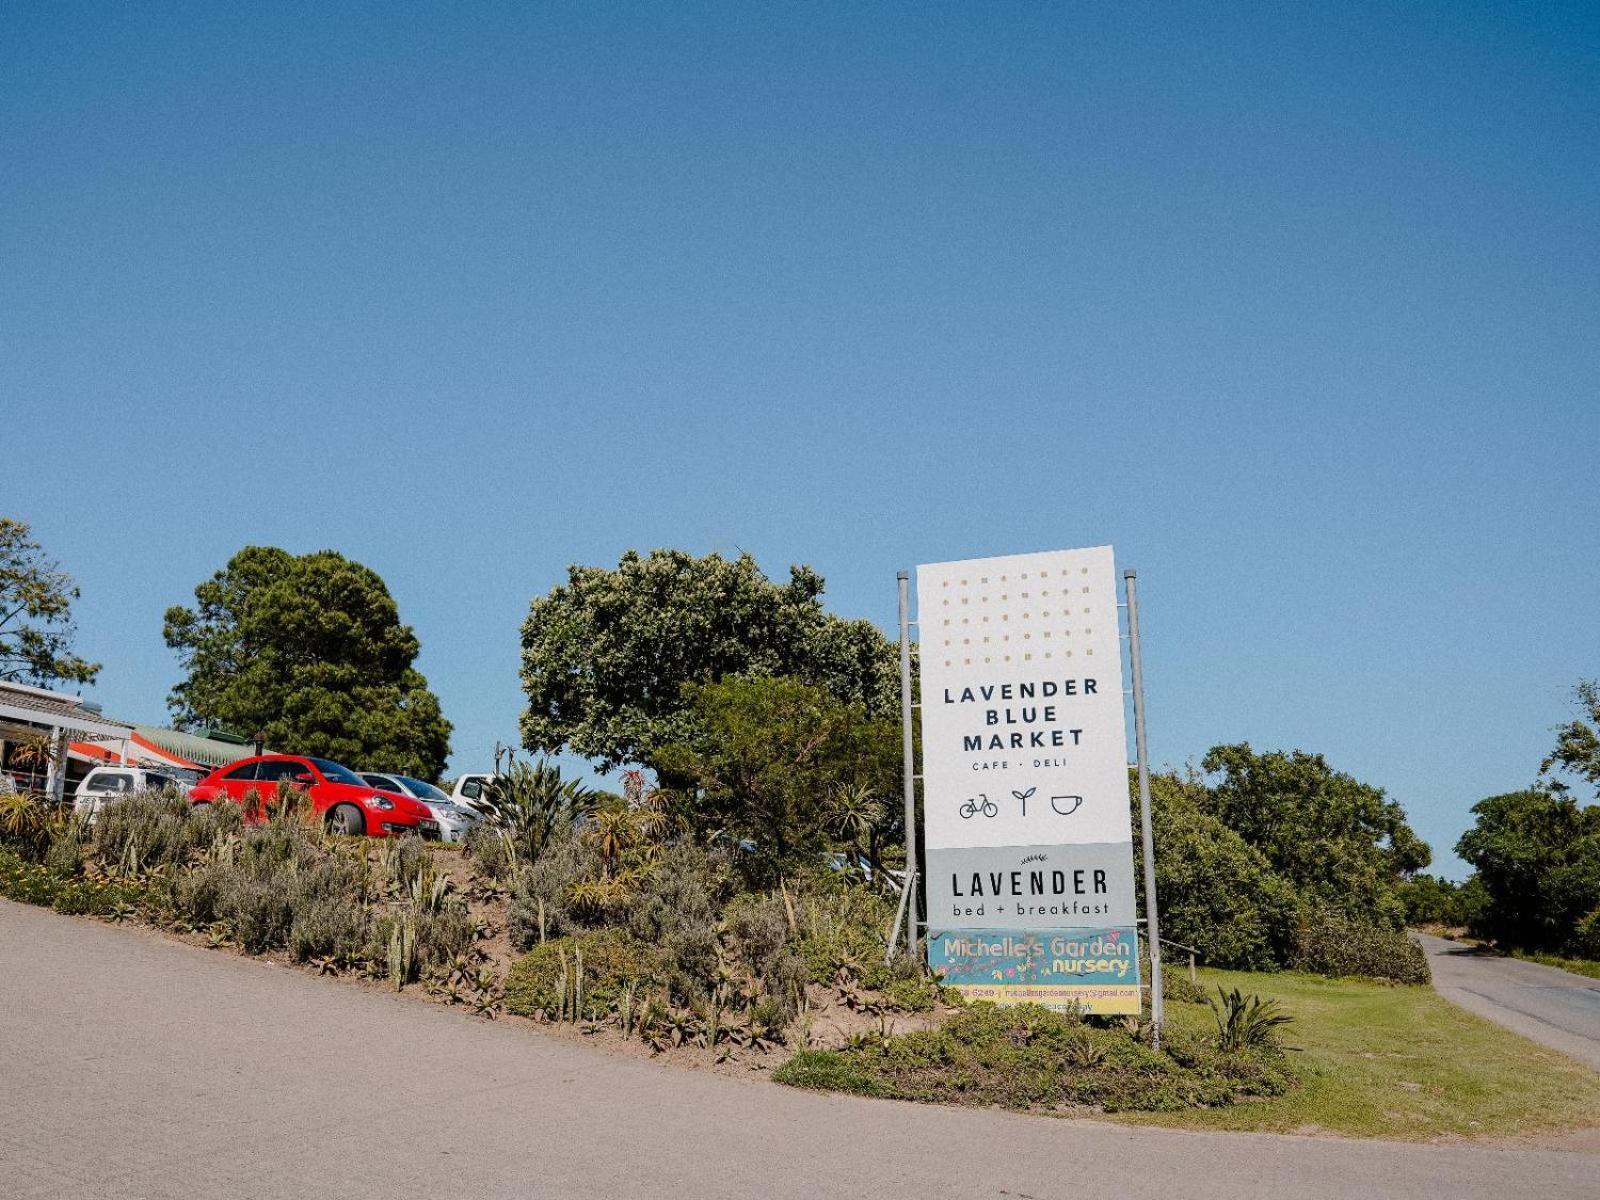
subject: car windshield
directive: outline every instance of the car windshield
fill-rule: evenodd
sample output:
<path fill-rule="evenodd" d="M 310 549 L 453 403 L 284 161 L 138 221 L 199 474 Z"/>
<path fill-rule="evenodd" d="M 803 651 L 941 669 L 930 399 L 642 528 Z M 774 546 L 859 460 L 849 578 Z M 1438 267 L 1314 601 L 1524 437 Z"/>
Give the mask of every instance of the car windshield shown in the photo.
<path fill-rule="evenodd" d="M 314 757 L 309 759 L 318 769 L 325 778 L 330 781 L 359 786 L 369 786 L 351 770 L 338 763 L 328 760 Z"/>
<path fill-rule="evenodd" d="M 449 802 L 450 796 L 434 785 L 425 782 L 412 777 L 398 776 L 397 778 L 416 796 L 429 801 L 440 802 Z"/>

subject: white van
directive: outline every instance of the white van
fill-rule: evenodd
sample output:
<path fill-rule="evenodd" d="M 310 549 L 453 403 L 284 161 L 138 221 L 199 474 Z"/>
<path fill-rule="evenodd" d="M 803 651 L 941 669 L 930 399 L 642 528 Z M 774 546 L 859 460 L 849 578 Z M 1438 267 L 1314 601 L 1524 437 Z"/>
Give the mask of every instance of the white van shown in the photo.
<path fill-rule="evenodd" d="M 92 821 L 107 800 L 135 791 L 173 789 L 184 795 L 188 794 L 189 788 L 204 776 L 201 772 L 176 767 L 146 768 L 127 766 L 96 766 L 79 783 L 74 793 L 74 810 Z"/>

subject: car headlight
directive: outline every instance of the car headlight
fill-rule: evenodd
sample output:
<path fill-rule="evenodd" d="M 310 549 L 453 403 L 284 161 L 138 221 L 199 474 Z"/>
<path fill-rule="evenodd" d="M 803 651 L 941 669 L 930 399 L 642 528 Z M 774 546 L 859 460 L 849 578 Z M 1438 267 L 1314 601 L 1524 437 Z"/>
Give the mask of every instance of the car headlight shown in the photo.
<path fill-rule="evenodd" d="M 384 811 L 388 811 L 393 810 L 394 806 L 393 801 L 377 795 L 369 796 L 366 802 L 371 807 Z"/>

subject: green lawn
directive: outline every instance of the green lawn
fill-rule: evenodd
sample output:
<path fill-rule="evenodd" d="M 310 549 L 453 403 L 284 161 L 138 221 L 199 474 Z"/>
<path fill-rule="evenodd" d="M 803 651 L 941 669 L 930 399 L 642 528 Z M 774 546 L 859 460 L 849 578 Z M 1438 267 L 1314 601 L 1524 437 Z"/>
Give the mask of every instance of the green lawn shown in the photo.
<path fill-rule="evenodd" d="M 1513 956 L 1518 958 L 1592 978 L 1600 979 L 1600 962 L 1529 951 L 1512 951 Z"/>
<path fill-rule="evenodd" d="M 1113 1119 L 1136 1123 L 1202 1128 L 1288 1132 L 1323 1132 L 1405 1139 L 1427 1139 L 1449 1135 L 1482 1136 L 1557 1130 L 1600 1124 L 1600 1074 L 1446 1002 L 1429 987 L 1401 987 L 1292 973 L 1272 974 L 1201 971 L 1201 984 L 1213 992 L 1218 984 L 1278 1000 L 1296 1019 L 1281 1031 L 1302 1086 L 1284 1097 L 1226 1108 L 1169 1113 L 1124 1114 Z M 1192 1027 L 1210 1024 L 1210 1010 L 1203 1006 L 1169 1003 L 1168 1021 Z"/>

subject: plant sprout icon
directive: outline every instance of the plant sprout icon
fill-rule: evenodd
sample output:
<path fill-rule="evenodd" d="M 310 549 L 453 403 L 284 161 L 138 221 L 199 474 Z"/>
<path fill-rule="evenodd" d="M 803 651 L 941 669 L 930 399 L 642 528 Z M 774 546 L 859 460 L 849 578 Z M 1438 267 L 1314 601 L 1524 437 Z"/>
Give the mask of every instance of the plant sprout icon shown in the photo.
<path fill-rule="evenodd" d="M 1051 804 L 1054 811 L 1059 815 L 1070 816 L 1083 804 L 1083 797 L 1075 795 L 1051 796 Z"/>
<path fill-rule="evenodd" d="M 998 814 L 998 806 L 992 801 L 987 798 L 986 794 L 981 793 L 977 799 L 968 799 L 958 810 L 962 818 L 970 818 L 980 812 L 986 817 L 992 818 Z"/>
<path fill-rule="evenodd" d="M 1037 787 L 1031 787 L 1024 791 L 1017 791 L 1013 790 L 1012 795 L 1021 802 L 1022 816 L 1026 817 L 1026 804 L 1028 799 L 1037 791 Z"/>

